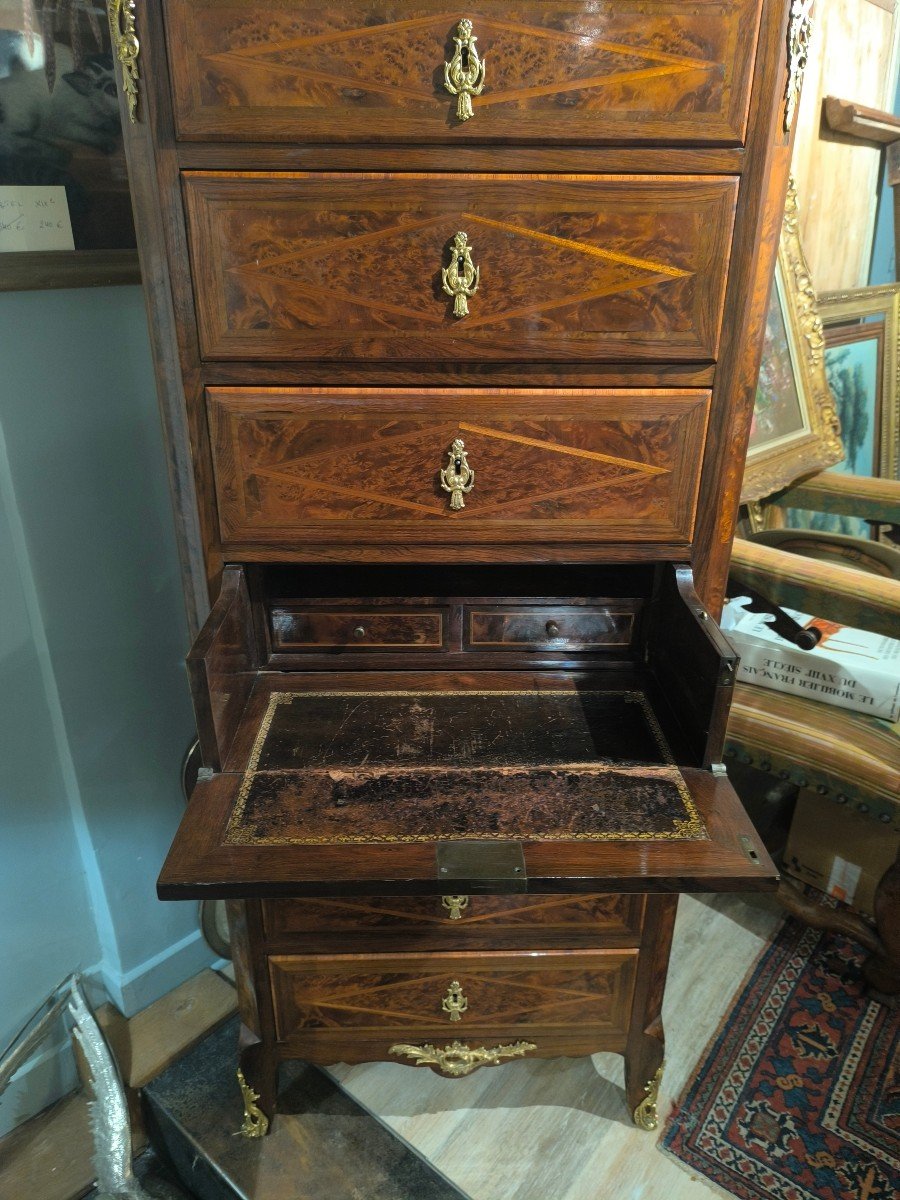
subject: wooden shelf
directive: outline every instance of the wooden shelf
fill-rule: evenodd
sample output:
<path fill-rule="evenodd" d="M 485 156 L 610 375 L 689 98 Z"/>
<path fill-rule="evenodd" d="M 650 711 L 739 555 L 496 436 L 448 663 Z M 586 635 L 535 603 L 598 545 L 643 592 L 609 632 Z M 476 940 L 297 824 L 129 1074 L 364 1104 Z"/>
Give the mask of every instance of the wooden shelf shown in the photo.
<path fill-rule="evenodd" d="M 889 144 L 900 140 L 900 118 L 887 112 L 828 95 L 824 100 L 824 110 L 826 122 L 831 130 L 866 141 L 884 144 Z"/>

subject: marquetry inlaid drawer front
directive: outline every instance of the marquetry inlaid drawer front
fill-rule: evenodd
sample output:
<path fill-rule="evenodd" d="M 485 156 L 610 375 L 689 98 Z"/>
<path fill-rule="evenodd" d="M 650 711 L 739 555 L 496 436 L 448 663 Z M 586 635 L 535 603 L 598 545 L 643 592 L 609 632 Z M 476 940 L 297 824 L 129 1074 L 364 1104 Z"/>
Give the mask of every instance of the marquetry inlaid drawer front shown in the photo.
<path fill-rule="evenodd" d="M 709 401 L 708 391 L 417 389 L 412 393 L 374 389 L 215 389 L 208 392 L 219 521 L 224 546 L 247 555 L 254 544 L 296 546 L 298 542 L 406 544 L 416 540 L 452 545 L 529 540 L 687 543 L 691 536 Z"/>
<path fill-rule="evenodd" d="M 477 360 L 710 360 L 717 352 L 737 186 L 732 177 L 415 175 L 245 174 L 187 172 L 184 178 L 201 349 L 205 359 L 363 359 L 470 362 Z"/>
<path fill-rule="evenodd" d="M 327 948 L 331 938 L 336 944 L 349 938 L 365 941 L 370 949 L 395 939 L 414 946 L 497 947 L 551 948 L 561 945 L 590 944 L 595 947 L 636 945 L 639 940 L 644 899 L 640 894 L 615 893 L 583 896 L 547 895 L 519 896 L 476 895 L 313 898 L 264 902 L 265 931 L 270 945 L 304 944 L 312 936 L 318 949 Z"/>
<path fill-rule="evenodd" d="M 739 143 L 744 135 L 761 0 L 562 0 L 554 5 L 528 0 L 513 5 L 487 0 L 457 11 L 435 2 L 379 4 L 369 0 L 341 0 L 327 5 L 304 0 L 168 0 L 166 7 L 169 52 L 173 70 L 177 127 L 181 137 L 271 141 L 449 142 L 638 141 Z M 460 18 L 471 21 L 471 32 L 459 28 Z"/>
<path fill-rule="evenodd" d="M 616 1031 L 626 1028 L 637 950 L 572 950 L 537 954 L 520 952 L 370 955 L 276 955 L 269 958 L 278 1037 L 284 1041 L 296 1033 L 333 1030 L 394 1031 L 399 1035 L 464 1034 L 492 1028 L 522 1029 L 536 1038 L 543 1032 L 577 1031 L 584 1024 Z"/>
<path fill-rule="evenodd" d="M 586 651 L 614 647 L 627 648 L 632 642 L 635 612 L 572 606 L 537 606 L 495 607 L 480 606 L 466 609 L 464 620 L 464 642 L 470 649 L 515 651 L 530 647 L 541 651 Z"/>
<path fill-rule="evenodd" d="M 271 611 L 272 651 L 279 653 L 299 651 L 318 652 L 333 650 L 371 651 L 410 648 L 421 650 L 442 650 L 446 640 L 446 614 L 443 610 L 428 611 L 353 608 L 349 609 L 307 609 L 278 606 Z"/>

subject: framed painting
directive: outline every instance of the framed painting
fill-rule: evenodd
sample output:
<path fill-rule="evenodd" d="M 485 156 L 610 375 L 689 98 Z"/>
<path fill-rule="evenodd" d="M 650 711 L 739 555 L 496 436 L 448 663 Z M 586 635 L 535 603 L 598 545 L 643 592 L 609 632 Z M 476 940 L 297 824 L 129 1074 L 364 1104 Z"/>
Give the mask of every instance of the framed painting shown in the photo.
<path fill-rule="evenodd" d="M 855 344 L 854 362 L 859 361 L 871 375 L 876 374 L 865 400 L 866 412 L 870 422 L 864 444 L 860 448 L 859 469 L 841 466 L 853 474 L 876 475 L 885 478 L 900 478 L 900 283 L 821 294 L 820 311 L 829 348 L 829 360 L 837 363 L 838 346 Z M 876 344 L 882 352 L 876 357 Z M 847 422 L 853 416 L 848 409 Z"/>
<path fill-rule="evenodd" d="M 763 352 L 741 498 L 743 503 L 758 501 L 777 492 L 801 478 L 838 462 L 843 456 L 837 415 L 825 373 L 825 339 L 816 296 L 799 239 L 796 188 L 791 180 L 782 228 L 775 277 L 770 295 Z"/>
<path fill-rule="evenodd" d="M 110 28 L 103 0 L 0 0 L 0 291 L 135 282 L 140 279 L 112 53 Z"/>
<path fill-rule="evenodd" d="M 832 469 L 852 475 L 897 478 L 900 461 L 898 446 L 900 431 L 898 340 L 900 333 L 900 284 L 823 294 L 820 298 L 820 313 L 824 324 L 826 375 L 837 406 L 845 455 Z M 786 515 L 789 526 L 867 539 L 879 536 L 876 528 L 861 519 L 841 514 L 788 509 Z"/>

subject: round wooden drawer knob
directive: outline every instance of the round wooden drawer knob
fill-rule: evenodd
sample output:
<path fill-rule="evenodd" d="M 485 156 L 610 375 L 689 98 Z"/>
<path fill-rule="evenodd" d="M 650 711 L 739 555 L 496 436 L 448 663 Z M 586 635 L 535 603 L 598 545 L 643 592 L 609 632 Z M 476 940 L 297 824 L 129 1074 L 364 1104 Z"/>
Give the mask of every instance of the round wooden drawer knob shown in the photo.
<path fill-rule="evenodd" d="M 353 638 L 358 641 L 363 639 L 366 635 L 366 628 L 362 625 L 357 625 L 353 630 Z"/>
<path fill-rule="evenodd" d="M 558 637 L 560 633 L 560 627 L 555 621 L 548 621 L 545 626 L 546 632 L 549 638 L 554 639 Z"/>

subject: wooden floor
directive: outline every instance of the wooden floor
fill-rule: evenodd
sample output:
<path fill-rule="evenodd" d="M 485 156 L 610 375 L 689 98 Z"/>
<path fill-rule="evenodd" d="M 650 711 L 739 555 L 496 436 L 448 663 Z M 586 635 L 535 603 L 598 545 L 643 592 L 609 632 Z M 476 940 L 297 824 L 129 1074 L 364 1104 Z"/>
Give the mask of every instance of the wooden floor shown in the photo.
<path fill-rule="evenodd" d="M 705 1200 L 722 1194 L 687 1172 L 657 1149 L 658 1132 L 651 1135 L 633 1128 L 625 1110 L 621 1057 L 604 1054 L 588 1059 L 518 1061 L 455 1080 L 445 1080 L 429 1070 L 390 1064 L 336 1067 L 331 1072 L 353 1096 L 394 1129 L 475 1200 Z M 709 897 L 699 900 L 685 895 L 680 902 L 664 1016 L 667 1039 L 667 1060 L 660 1105 L 660 1125 L 730 1003 L 734 991 L 782 916 L 769 898 Z"/>

